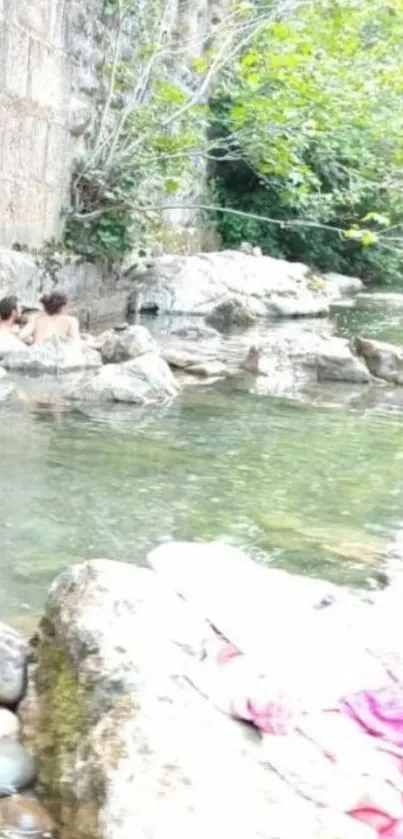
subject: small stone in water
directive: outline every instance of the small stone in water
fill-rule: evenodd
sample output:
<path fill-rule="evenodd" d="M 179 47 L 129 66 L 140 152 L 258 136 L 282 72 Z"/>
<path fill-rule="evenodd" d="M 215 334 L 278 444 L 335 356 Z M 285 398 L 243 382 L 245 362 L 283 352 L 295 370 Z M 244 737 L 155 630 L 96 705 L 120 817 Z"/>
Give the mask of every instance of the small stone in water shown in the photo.
<path fill-rule="evenodd" d="M 32 839 L 42 839 L 53 836 L 55 829 L 55 824 L 49 813 L 39 804 L 35 801 L 24 798 L 18 795 L 14 795 L 0 800 L 0 829 L 16 831 L 20 832 L 22 836 L 28 836 Z"/>
<path fill-rule="evenodd" d="M 33 758 L 20 743 L 7 740 L 0 740 L 0 796 L 6 796 L 26 788 L 34 782 L 36 775 L 36 766 Z"/>
<path fill-rule="evenodd" d="M 8 709 L 4 708 L 0 708 L 0 740 L 7 739 L 18 740 L 20 725 L 18 717 Z"/>
<path fill-rule="evenodd" d="M 5 624 L 0 623 L 0 705 L 12 705 L 20 701 L 25 690 L 26 682 L 27 646 L 22 637 L 16 632 Z"/>

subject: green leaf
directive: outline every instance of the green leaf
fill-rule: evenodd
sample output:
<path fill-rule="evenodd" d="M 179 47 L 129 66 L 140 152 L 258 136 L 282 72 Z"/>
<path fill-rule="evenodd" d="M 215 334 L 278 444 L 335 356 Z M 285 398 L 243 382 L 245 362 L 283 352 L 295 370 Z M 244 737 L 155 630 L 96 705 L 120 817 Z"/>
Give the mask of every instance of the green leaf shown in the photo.
<path fill-rule="evenodd" d="M 167 180 L 166 178 L 164 185 L 165 191 L 169 193 L 173 193 L 177 192 L 180 188 L 180 183 L 176 180 L 172 178 L 168 178 Z"/>

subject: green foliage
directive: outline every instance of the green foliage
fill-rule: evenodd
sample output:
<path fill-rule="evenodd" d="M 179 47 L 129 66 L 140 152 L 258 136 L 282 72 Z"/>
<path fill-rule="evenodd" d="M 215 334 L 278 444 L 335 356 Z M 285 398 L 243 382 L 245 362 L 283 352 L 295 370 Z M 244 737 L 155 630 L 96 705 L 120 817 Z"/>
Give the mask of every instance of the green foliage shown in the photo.
<path fill-rule="evenodd" d="M 403 112 L 400 104 L 403 91 L 403 0 L 375 0 L 370 4 L 355 0 L 321 0 L 299 6 L 287 19 L 267 21 L 232 66 L 226 69 L 212 103 L 213 124 L 219 152 L 226 155 L 212 166 L 212 187 L 217 202 L 248 212 L 285 221 L 284 227 L 220 214 L 216 221 L 225 242 L 235 244 L 246 239 L 275 255 L 301 259 L 321 267 L 363 274 L 366 279 L 397 280 L 403 270 L 403 247 L 391 229 L 403 222 L 403 201 L 401 188 L 403 156 Z M 293 219 L 307 222 L 289 227 Z"/>
<path fill-rule="evenodd" d="M 173 31 L 160 38 L 166 10 L 163 0 L 147 3 L 147 14 L 137 18 L 135 5 L 127 0 L 104 0 L 104 59 L 100 74 L 100 90 L 94 122 L 85 154 L 76 161 L 71 188 L 71 204 L 65 219 L 65 246 L 89 259 L 121 260 L 139 241 L 144 242 L 158 234 L 162 215 L 159 208 L 185 190 L 192 174 L 195 156 L 205 133 L 207 111 L 177 79 L 171 65 L 171 53 L 176 35 Z M 211 57 L 196 62 L 198 77 L 207 71 Z M 121 54 L 121 43 L 130 40 L 130 53 Z"/>

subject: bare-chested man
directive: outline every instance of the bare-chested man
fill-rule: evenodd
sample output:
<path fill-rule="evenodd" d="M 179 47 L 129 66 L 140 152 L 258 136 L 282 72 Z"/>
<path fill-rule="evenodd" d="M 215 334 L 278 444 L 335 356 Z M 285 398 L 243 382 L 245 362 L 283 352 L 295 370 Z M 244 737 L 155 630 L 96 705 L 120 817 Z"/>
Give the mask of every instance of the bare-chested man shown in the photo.
<path fill-rule="evenodd" d="M 77 318 L 71 316 L 66 313 L 68 301 L 67 296 L 57 290 L 42 294 L 40 301 L 43 307 L 43 312 L 37 313 L 21 332 L 20 336 L 25 343 L 38 345 L 43 343 L 53 337 L 58 337 L 66 339 L 78 345 L 80 342 L 79 326 Z"/>

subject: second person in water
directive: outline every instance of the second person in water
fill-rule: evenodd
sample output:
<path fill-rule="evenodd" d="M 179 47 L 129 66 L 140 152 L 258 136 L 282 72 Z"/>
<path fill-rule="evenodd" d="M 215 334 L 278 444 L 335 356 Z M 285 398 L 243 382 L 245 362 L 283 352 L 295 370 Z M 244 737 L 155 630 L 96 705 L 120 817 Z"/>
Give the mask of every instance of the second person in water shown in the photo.
<path fill-rule="evenodd" d="M 40 301 L 43 307 L 43 311 L 35 314 L 29 322 L 21 331 L 19 336 L 26 344 L 33 345 L 41 344 L 53 337 L 60 337 L 71 341 L 78 344 L 80 341 L 79 324 L 77 318 L 67 314 L 67 308 L 68 300 L 66 295 L 58 291 L 50 291 L 41 296 Z"/>

